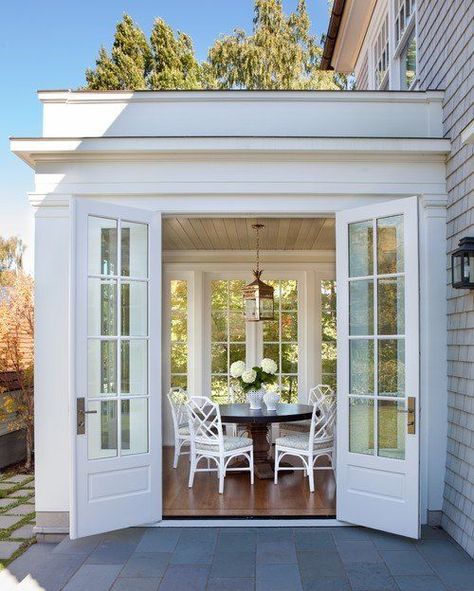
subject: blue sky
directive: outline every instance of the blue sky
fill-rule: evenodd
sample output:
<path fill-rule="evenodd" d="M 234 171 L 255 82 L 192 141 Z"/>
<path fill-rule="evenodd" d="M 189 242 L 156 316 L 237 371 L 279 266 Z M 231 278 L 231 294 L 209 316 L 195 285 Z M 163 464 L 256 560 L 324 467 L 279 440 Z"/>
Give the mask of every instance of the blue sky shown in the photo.
<path fill-rule="evenodd" d="M 27 243 L 26 264 L 28 270 L 32 271 L 33 239 L 33 212 L 27 200 L 27 192 L 33 190 L 33 171 L 9 152 L 8 137 L 13 136 L 41 136 L 41 108 L 36 96 L 37 89 L 54 89 L 77 88 L 83 84 L 85 68 L 93 66 L 100 44 L 110 49 L 116 24 L 124 12 L 130 14 L 148 36 L 154 17 L 161 16 L 174 28 L 187 32 L 192 37 L 198 57 L 205 60 L 208 49 L 218 35 L 231 32 L 235 26 L 251 31 L 253 12 L 253 0 L 85 0 L 77 2 L 66 0 L 23 0 L 2 3 L 3 28 L 0 40 L 0 68 L 2 80 L 0 98 L 0 236 L 19 235 Z M 328 18 L 327 0 L 307 0 L 314 31 L 319 34 L 326 30 Z M 283 0 L 285 11 L 295 9 L 297 0 Z"/>

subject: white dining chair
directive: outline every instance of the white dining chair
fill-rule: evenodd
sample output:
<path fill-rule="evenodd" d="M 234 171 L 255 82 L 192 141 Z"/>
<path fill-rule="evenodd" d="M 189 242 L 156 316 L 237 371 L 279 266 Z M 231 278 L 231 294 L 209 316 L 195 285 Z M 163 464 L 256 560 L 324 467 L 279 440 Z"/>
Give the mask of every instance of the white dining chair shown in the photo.
<path fill-rule="evenodd" d="M 282 470 L 303 470 L 309 481 L 310 492 L 314 492 L 314 470 L 333 470 L 334 429 L 336 414 L 336 397 L 328 394 L 323 401 L 324 411 L 318 415 L 318 403 L 314 403 L 309 433 L 296 433 L 279 437 L 275 440 L 275 454 L 274 483 L 278 484 L 278 472 Z M 292 456 L 302 460 L 303 465 L 288 467 L 279 465 L 284 456 Z M 325 455 L 330 461 L 330 466 L 315 466 L 316 461 Z"/>
<path fill-rule="evenodd" d="M 219 406 L 207 397 L 192 397 L 186 406 L 188 417 L 191 440 L 191 458 L 189 480 L 189 487 L 193 487 L 195 472 L 217 472 L 219 483 L 219 493 L 224 494 L 224 480 L 227 472 L 244 471 L 250 471 L 250 485 L 254 485 L 253 440 L 247 437 L 240 437 L 224 436 Z M 247 458 L 249 467 L 229 468 L 229 463 L 235 458 L 240 456 Z M 216 468 L 212 468 L 208 465 L 204 468 L 198 468 L 198 464 L 203 459 L 216 463 Z"/>
<path fill-rule="evenodd" d="M 313 406 L 315 403 L 319 405 L 321 412 L 323 412 L 322 403 L 327 395 L 334 395 L 333 389 L 328 384 L 318 384 L 318 385 L 310 389 L 308 394 L 307 403 L 308 405 Z M 286 433 L 294 433 L 292 432 L 304 433 L 309 432 L 311 421 L 309 420 L 303 420 L 305 421 L 286 422 L 279 424 L 279 430 L 280 436 Z"/>
<path fill-rule="evenodd" d="M 170 404 L 174 431 L 174 452 L 173 469 L 177 468 L 180 455 L 190 455 L 190 433 L 186 406 L 190 398 L 186 391 L 179 387 L 172 387 L 168 393 L 167 397 Z M 182 451 L 182 447 L 188 447 L 189 451 Z"/>

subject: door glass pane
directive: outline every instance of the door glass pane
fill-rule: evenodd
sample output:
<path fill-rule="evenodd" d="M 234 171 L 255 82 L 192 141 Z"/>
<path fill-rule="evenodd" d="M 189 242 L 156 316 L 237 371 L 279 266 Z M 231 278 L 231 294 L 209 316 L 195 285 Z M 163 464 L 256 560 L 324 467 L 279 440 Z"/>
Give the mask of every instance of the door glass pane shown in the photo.
<path fill-rule="evenodd" d="M 322 379 L 322 383 L 330 385 L 335 391 L 337 386 L 336 374 L 337 370 L 337 337 L 336 298 L 336 283 L 332 280 L 323 280 L 321 283 L 321 327 L 322 347 L 321 351 Z"/>
<path fill-rule="evenodd" d="M 229 346 L 229 366 L 236 361 L 245 360 L 245 348 L 246 350 L 245 344 L 241 344 L 231 343 Z"/>
<path fill-rule="evenodd" d="M 297 341 L 298 337 L 297 312 L 283 312 L 281 316 L 282 336 L 282 341 Z"/>
<path fill-rule="evenodd" d="M 352 277 L 373 275 L 373 221 L 366 221 L 349 224 L 349 276 Z"/>
<path fill-rule="evenodd" d="M 396 401 L 378 400 L 378 455 L 390 458 L 401 459 L 405 459 L 405 434 L 406 416 L 403 412 L 405 405 L 404 401 Z"/>
<path fill-rule="evenodd" d="M 117 401 L 90 401 L 88 404 L 88 411 L 95 411 L 95 414 L 90 414 L 86 415 L 87 426 L 86 424 L 88 443 L 88 455 L 89 459 L 95 459 L 113 457 L 117 456 Z"/>
<path fill-rule="evenodd" d="M 404 339 L 380 339 L 378 342 L 378 394 L 381 396 L 392 396 L 403 397 L 405 394 L 405 343 Z"/>
<path fill-rule="evenodd" d="M 88 221 L 88 273 L 91 275 L 117 275 L 117 220 L 89 216 Z"/>
<path fill-rule="evenodd" d="M 373 288 L 374 284 L 372 279 L 368 280 L 361 280 L 351 281 L 349 285 L 349 327 L 351 335 L 370 335 L 374 334 L 374 315 Z"/>
<path fill-rule="evenodd" d="M 281 398 L 282 402 L 289 403 L 298 403 L 298 380 L 297 375 L 283 375 L 281 382 Z"/>
<path fill-rule="evenodd" d="M 263 323 L 263 336 L 264 342 L 278 342 L 279 338 L 280 316 L 278 311 L 275 311 L 274 320 L 272 321 L 268 321 Z M 274 360 L 277 361 L 276 357 Z"/>
<path fill-rule="evenodd" d="M 291 310 L 296 311 L 298 308 L 298 304 L 297 300 L 298 296 L 297 285 L 297 280 L 286 280 L 281 282 L 280 288 L 280 292 L 281 306 L 282 310 Z"/>
<path fill-rule="evenodd" d="M 377 270 L 378 274 L 388 274 L 404 272 L 404 259 L 403 216 L 400 215 L 387 218 L 382 218 L 377 221 Z"/>
<path fill-rule="evenodd" d="M 212 400 L 218 404 L 223 404 L 228 402 L 228 380 L 227 376 L 223 376 L 211 375 L 211 390 Z"/>
<path fill-rule="evenodd" d="M 88 342 L 88 397 L 90 398 L 113 395 L 117 392 L 117 341 L 90 339 Z"/>
<path fill-rule="evenodd" d="M 225 311 L 221 310 L 215 310 L 211 312 L 211 336 L 213 341 L 227 341 L 227 315 Z"/>
<path fill-rule="evenodd" d="M 405 331 L 405 317 L 404 312 L 405 310 L 404 277 L 397 277 L 395 278 L 386 278 L 378 280 L 378 334 L 383 335 L 402 335 Z"/>
<path fill-rule="evenodd" d="M 148 402 L 146 398 L 140 398 L 138 399 L 129 399 L 121 401 L 121 451 L 122 455 L 128 455 L 148 452 Z"/>
<path fill-rule="evenodd" d="M 228 345 L 220 343 L 221 344 L 212 344 L 211 351 L 211 369 L 212 373 L 227 374 L 227 361 Z"/>
<path fill-rule="evenodd" d="M 121 340 L 121 394 L 147 395 L 148 377 L 147 378 L 148 371 L 148 344 L 146 340 L 136 339 L 130 341 L 126 340 Z"/>
<path fill-rule="evenodd" d="M 148 286 L 147 282 L 135 281 L 123 282 L 121 286 L 121 334 L 125 336 L 147 336 L 148 332 Z"/>
<path fill-rule="evenodd" d="M 358 453 L 370 455 L 374 455 L 374 401 L 370 399 L 356 398 L 349 398 L 349 452 Z"/>
<path fill-rule="evenodd" d="M 171 308 L 170 329 L 170 387 L 180 387 L 187 390 L 188 350 L 188 288 L 186 280 L 170 280 L 170 304 Z"/>
<path fill-rule="evenodd" d="M 117 335 L 117 282 L 114 280 L 104 280 L 97 278 L 88 278 L 88 336 L 113 336 Z"/>
<path fill-rule="evenodd" d="M 246 336 L 246 327 L 244 317 L 242 311 L 229 311 L 229 337 L 230 341 L 235 342 L 245 342 Z"/>
<path fill-rule="evenodd" d="M 282 359 L 281 364 L 281 370 L 283 374 L 290 373 L 296 373 L 298 366 L 298 344 L 281 344 L 281 355 Z"/>
<path fill-rule="evenodd" d="M 353 394 L 359 394 L 364 395 L 374 393 L 374 344 L 373 340 L 363 339 L 350 340 L 350 392 Z"/>
<path fill-rule="evenodd" d="M 146 278 L 148 275 L 148 225 L 146 224 L 122 221 L 121 228 L 121 275 L 128 277 Z"/>

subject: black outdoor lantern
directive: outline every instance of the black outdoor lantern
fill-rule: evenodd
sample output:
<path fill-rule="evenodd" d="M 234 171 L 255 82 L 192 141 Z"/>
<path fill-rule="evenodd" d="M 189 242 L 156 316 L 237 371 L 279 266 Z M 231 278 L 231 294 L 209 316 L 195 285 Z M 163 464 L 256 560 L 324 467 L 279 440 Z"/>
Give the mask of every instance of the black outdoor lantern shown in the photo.
<path fill-rule="evenodd" d="M 244 309 L 245 321 L 255 322 L 267 320 L 274 320 L 274 288 L 261 280 L 262 271 L 260 267 L 259 252 L 260 248 L 259 241 L 259 231 L 264 228 L 264 224 L 255 224 L 251 227 L 256 230 L 256 269 L 253 270 L 255 280 L 243 288 Z"/>
<path fill-rule="evenodd" d="M 474 237 L 465 237 L 460 240 L 459 246 L 452 254 L 452 287 L 460 289 L 474 289 Z"/>

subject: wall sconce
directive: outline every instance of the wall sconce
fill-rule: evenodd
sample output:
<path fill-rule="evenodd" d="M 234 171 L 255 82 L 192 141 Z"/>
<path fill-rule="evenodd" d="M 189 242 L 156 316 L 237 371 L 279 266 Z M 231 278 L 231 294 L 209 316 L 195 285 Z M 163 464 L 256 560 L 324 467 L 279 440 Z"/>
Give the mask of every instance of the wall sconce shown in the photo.
<path fill-rule="evenodd" d="M 452 287 L 458 289 L 474 289 L 474 237 L 465 237 L 460 240 L 459 246 L 452 254 Z"/>

